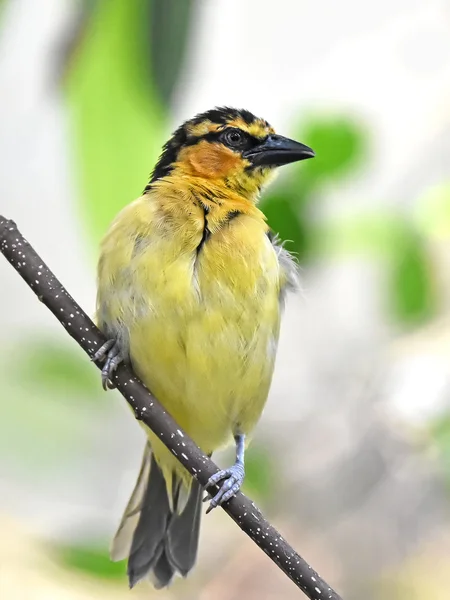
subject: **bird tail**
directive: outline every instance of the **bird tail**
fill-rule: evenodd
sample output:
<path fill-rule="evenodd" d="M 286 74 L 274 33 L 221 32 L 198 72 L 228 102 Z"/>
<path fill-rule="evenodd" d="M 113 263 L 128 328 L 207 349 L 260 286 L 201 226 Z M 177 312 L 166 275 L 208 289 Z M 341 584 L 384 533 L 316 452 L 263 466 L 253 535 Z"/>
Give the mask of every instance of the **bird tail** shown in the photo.
<path fill-rule="evenodd" d="M 183 484 L 179 481 L 173 480 L 171 503 L 169 499 L 166 483 L 162 472 L 151 452 L 149 444 L 146 445 L 140 473 L 134 490 L 125 511 L 111 548 L 111 560 L 116 561 L 128 558 L 128 573 L 130 588 L 147 576 L 157 589 L 168 586 L 176 572 L 185 577 L 194 565 L 197 553 L 202 501 L 202 488 L 196 480 L 192 479 L 191 486 L 186 501 L 183 497 Z"/>

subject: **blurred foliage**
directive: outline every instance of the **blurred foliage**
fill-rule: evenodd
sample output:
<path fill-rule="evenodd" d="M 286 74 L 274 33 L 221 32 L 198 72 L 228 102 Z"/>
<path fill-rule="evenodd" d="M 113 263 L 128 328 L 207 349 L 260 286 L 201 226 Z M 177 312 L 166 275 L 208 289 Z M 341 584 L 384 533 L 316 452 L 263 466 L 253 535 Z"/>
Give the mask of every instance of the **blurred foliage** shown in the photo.
<path fill-rule="evenodd" d="M 450 414 L 446 413 L 435 420 L 430 427 L 430 433 L 431 439 L 438 452 L 439 458 L 442 467 L 442 471 L 449 493 L 450 491 Z"/>
<path fill-rule="evenodd" d="M 425 193 L 419 200 L 416 207 L 416 220 L 418 228 L 427 236 L 433 239 L 450 239 L 450 183 L 447 182 L 433 187 L 425 192 Z"/>
<path fill-rule="evenodd" d="M 316 117 L 312 115 L 297 134 L 297 138 L 306 140 L 316 152 L 316 159 L 296 164 L 294 168 L 295 175 L 303 190 L 310 193 L 318 189 L 325 183 L 331 182 L 335 183 L 344 176 L 351 174 L 363 164 L 368 148 L 367 134 L 362 126 L 348 117 L 343 115 Z"/>
<path fill-rule="evenodd" d="M 80 545 L 74 546 L 65 545 L 60 547 L 53 547 L 53 553 L 62 564 L 68 568 L 88 574 L 95 577 L 106 579 L 122 579 L 126 574 L 126 561 L 116 562 L 112 562 L 104 546 L 89 545 L 85 546 Z"/>
<path fill-rule="evenodd" d="M 246 475 L 243 488 L 243 491 L 258 502 L 270 503 L 273 498 L 277 488 L 277 479 L 274 466 L 270 452 L 268 448 L 259 444 L 254 443 L 247 449 L 245 457 L 245 469 Z"/>
<path fill-rule="evenodd" d="M 14 361 L 11 367 L 13 371 L 13 376 L 18 378 L 23 386 L 44 393 L 53 392 L 57 393 L 64 392 L 63 398 L 69 392 L 77 395 L 80 399 L 94 397 L 99 390 L 99 379 L 96 369 L 86 361 L 85 356 L 73 345 L 64 345 L 52 340 L 35 339 L 20 347 L 21 361 Z M 23 361 L 27 366 L 27 370 L 22 368 Z"/>
<path fill-rule="evenodd" d="M 174 92 L 182 70 L 185 52 L 189 37 L 191 23 L 194 17 L 195 1 L 191 0 L 152 0 L 150 3 L 152 8 L 151 31 L 149 36 L 150 46 L 150 60 L 151 70 L 150 75 L 153 79 L 161 101 L 164 106 L 170 105 L 172 101 Z"/>
<path fill-rule="evenodd" d="M 411 229 L 406 225 L 401 215 L 396 215 L 391 212 L 378 211 L 373 214 L 364 214 L 335 220 L 331 223 L 310 226 L 311 234 L 311 256 L 330 255 L 336 256 L 348 254 L 356 254 L 383 258 L 391 261 L 398 252 L 400 246 L 404 245 L 402 240 L 406 239 Z"/>
<path fill-rule="evenodd" d="M 388 271 L 386 297 L 386 304 L 391 315 L 399 324 L 408 325 L 420 322 L 434 314 L 437 308 L 437 293 L 426 240 L 422 232 L 412 220 L 403 215 L 385 211 L 335 219 L 331 222 L 316 224 L 311 217 L 312 206 L 332 184 L 338 184 L 341 179 L 352 175 L 367 162 L 369 142 L 366 130 L 348 116 L 311 116 L 305 125 L 293 136 L 303 140 L 315 150 L 316 158 L 295 165 L 290 172 L 290 176 L 266 196 L 262 205 L 272 229 L 280 234 L 283 240 L 288 241 L 287 248 L 298 255 L 301 262 L 326 254 L 342 254 L 368 255 L 375 259 L 384 259 Z M 446 210 L 446 222 L 450 224 L 450 204 L 439 198 L 434 205 L 434 212 L 427 211 L 427 223 L 437 219 L 442 222 L 443 214 Z"/>
<path fill-rule="evenodd" d="M 84 35 L 76 36 L 77 42 L 70 55 L 70 68 L 66 75 L 67 93 L 82 184 L 82 213 L 89 232 L 97 243 L 115 214 L 132 198 L 139 196 L 148 181 L 150 171 L 160 151 L 166 131 L 167 112 L 161 101 L 169 98 L 177 78 L 186 41 L 186 31 L 192 2 L 177 3 L 164 1 L 164 6 L 171 6 L 162 22 L 156 21 L 163 13 L 162 0 L 134 0 L 130 3 L 119 0 L 99 0 L 87 5 L 88 15 L 83 21 Z M 155 52 L 155 40 L 152 34 L 161 27 L 157 44 L 163 44 L 164 52 Z"/>
<path fill-rule="evenodd" d="M 437 309 L 438 302 L 436 286 L 432 264 L 425 241 L 413 228 L 404 227 L 402 238 L 398 240 L 398 244 L 393 261 L 393 265 L 389 273 L 390 291 L 389 297 L 391 312 L 398 321 L 404 324 L 415 324 L 433 316 Z"/>
<path fill-rule="evenodd" d="M 343 116 L 316 116 L 312 115 L 300 130 L 295 132 L 294 137 L 303 140 L 314 149 L 316 156 L 313 160 L 302 161 L 291 168 L 289 178 L 284 179 L 281 185 L 268 192 L 263 199 L 262 207 L 273 230 L 279 233 L 283 240 L 292 241 L 292 250 L 298 253 L 301 259 L 309 255 L 313 240 L 310 233 L 310 208 L 325 184 L 333 183 L 357 169 L 363 162 L 367 147 L 367 139 L 364 131 L 358 124 Z"/>
<path fill-rule="evenodd" d="M 8 457 L 9 464 L 16 474 L 23 472 L 26 482 L 36 481 L 38 486 L 42 478 L 56 472 L 67 471 L 68 465 L 81 456 L 88 460 L 89 449 L 93 444 L 92 429 L 87 411 L 80 410 L 82 404 L 73 396 L 69 396 L 71 402 L 67 401 L 67 394 L 42 393 L 36 390 L 33 394 L 28 388 L 22 388 L 20 380 L 15 384 L 1 386 L 6 398 L 14 398 L 14 402 L 3 402 L 1 407 L 0 430 L 0 454 L 4 457 Z M 101 418 L 98 411 L 91 415 L 91 419 Z M 91 396 L 89 400 L 92 406 L 96 397 Z"/>
<path fill-rule="evenodd" d="M 383 260 L 387 270 L 387 284 L 386 305 L 391 316 L 400 324 L 407 325 L 418 323 L 432 316 L 438 308 L 438 295 L 433 267 L 426 239 L 418 230 L 414 223 L 400 215 L 378 212 L 374 214 L 352 217 L 317 227 L 310 226 L 311 240 L 310 256 L 329 254 L 335 256 L 348 254 L 363 255 Z"/>
<path fill-rule="evenodd" d="M 1 361 L 0 378 L 3 382 L 2 390 L 6 396 L 14 398 L 14 403 L 3 402 L 0 423 L 0 454 L 11 455 L 18 459 L 14 468 L 37 469 L 37 474 L 63 467 L 78 454 L 89 452 L 95 420 L 110 400 L 102 391 L 96 367 L 88 361 L 80 348 L 66 340 L 56 340 L 29 335 L 26 341 L 19 341 L 9 349 L 9 354 Z M 89 416 L 93 424 L 85 422 Z"/>
<path fill-rule="evenodd" d="M 148 25 L 147 0 L 138 0 L 126 3 L 119 0 L 100 1 L 95 5 L 81 45 L 77 50 L 76 60 L 67 78 L 67 95 L 71 113 L 83 191 L 80 195 L 87 228 L 97 242 L 116 213 L 134 196 L 138 196 L 145 185 L 151 165 L 154 161 L 161 145 L 163 116 L 149 78 L 145 60 Z"/>

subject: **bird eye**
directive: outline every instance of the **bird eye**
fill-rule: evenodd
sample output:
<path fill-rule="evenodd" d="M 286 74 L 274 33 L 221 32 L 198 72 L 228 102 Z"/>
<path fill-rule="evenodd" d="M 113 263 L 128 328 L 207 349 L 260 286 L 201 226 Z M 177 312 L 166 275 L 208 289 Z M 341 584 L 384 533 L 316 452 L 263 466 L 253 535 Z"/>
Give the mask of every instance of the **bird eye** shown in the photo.
<path fill-rule="evenodd" d="M 246 144 L 246 138 L 244 133 L 238 129 L 227 129 L 223 134 L 222 138 L 225 144 L 232 147 L 239 147 Z"/>

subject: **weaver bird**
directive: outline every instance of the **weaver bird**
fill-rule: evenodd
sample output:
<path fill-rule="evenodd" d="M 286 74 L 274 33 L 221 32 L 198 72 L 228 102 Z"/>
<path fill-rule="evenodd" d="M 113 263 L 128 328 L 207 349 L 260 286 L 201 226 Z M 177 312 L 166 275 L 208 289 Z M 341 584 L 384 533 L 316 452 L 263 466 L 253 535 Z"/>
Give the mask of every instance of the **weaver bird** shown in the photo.
<path fill-rule="evenodd" d="M 97 323 L 109 340 L 97 353 L 94 360 L 105 360 L 101 375 L 105 389 L 112 386 L 111 378 L 118 364 L 124 359 L 188 435 L 209 455 L 235 437 L 236 464 L 210 478 L 207 488 L 216 483 L 220 489 L 211 500 L 210 509 L 226 501 L 238 492 L 244 478 L 244 452 L 247 436 L 258 420 L 267 398 L 273 371 L 279 331 L 281 307 L 285 291 L 296 282 L 296 266 L 289 253 L 278 243 L 270 231 L 263 214 L 256 206 L 262 188 L 271 178 L 276 167 L 315 156 L 307 146 L 276 134 L 268 123 L 245 110 L 217 108 L 196 116 L 179 127 L 165 146 L 142 196 L 124 208 L 114 220 L 102 243 L 98 269 Z M 196 562 L 201 509 L 201 488 L 155 434 L 145 427 L 148 440 L 138 480 L 112 545 L 112 560 L 127 558 L 130 587 L 147 576 L 158 588 L 168 585 L 176 572 L 185 577 Z"/>

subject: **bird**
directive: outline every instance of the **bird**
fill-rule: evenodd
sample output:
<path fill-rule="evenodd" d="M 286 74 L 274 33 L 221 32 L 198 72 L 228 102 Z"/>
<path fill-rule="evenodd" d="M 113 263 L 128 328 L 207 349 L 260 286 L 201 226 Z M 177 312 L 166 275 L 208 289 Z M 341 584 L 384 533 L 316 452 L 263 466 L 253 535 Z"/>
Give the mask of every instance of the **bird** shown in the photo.
<path fill-rule="evenodd" d="M 270 182 L 279 166 L 314 157 L 314 151 L 304 144 L 277 134 L 267 121 L 242 108 L 216 107 L 184 122 L 166 143 L 141 196 L 123 208 L 112 222 L 101 243 L 97 274 L 96 320 L 107 340 L 93 358 L 102 362 L 102 384 L 105 389 L 114 387 L 112 378 L 120 362 L 127 362 L 165 409 L 208 456 L 235 440 L 236 463 L 211 477 L 205 489 L 217 486 L 207 497 L 210 510 L 230 500 L 239 490 L 245 478 L 244 456 L 249 436 L 259 419 L 267 399 L 273 373 L 285 293 L 298 285 L 298 264 L 270 228 L 262 211 L 257 207 L 262 188 Z M 128 560 L 127 570 L 130 587 L 147 578 L 158 590 L 169 585 L 176 574 L 185 577 L 196 563 L 203 489 L 151 430 L 143 425 L 147 438 L 139 477 L 111 546 L 111 560 Z"/>

